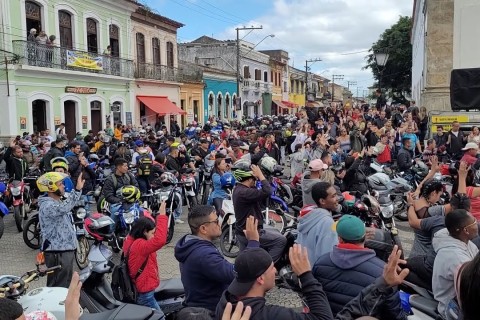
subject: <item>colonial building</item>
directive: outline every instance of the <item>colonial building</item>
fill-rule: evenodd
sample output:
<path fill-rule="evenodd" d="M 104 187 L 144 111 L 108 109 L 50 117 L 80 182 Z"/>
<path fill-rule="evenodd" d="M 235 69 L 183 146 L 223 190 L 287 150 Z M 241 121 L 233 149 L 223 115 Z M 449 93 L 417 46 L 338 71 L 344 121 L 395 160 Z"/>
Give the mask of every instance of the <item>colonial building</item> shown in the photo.
<path fill-rule="evenodd" d="M 295 106 L 289 100 L 289 83 L 288 52 L 281 50 L 264 50 L 259 52 L 261 52 L 270 56 L 271 75 L 272 83 L 272 91 L 271 112 L 268 114 L 283 114 L 291 112 Z"/>
<path fill-rule="evenodd" d="M 289 66 L 290 83 L 289 100 L 291 102 L 298 106 L 302 107 L 305 106 L 306 101 L 305 98 L 306 89 L 305 76 L 305 71 L 303 70 L 297 69 L 291 66 Z"/>
<path fill-rule="evenodd" d="M 0 136 L 10 136 L 25 132 L 41 131 L 47 129 L 52 130 L 61 123 L 65 123 L 68 136 L 74 138 L 76 131 L 85 133 L 90 129 L 97 131 L 105 127 L 107 121 L 128 123 L 132 121 L 132 88 L 134 73 L 134 67 L 130 52 L 131 44 L 130 36 L 131 24 L 130 16 L 138 7 L 136 2 L 128 0 L 72 0 L 68 1 L 54 0 L 0 0 L 0 17 L 2 30 L 0 32 L 0 49 L 8 53 L 10 58 L 4 72 L 0 73 L 0 98 L 3 102 L 0 120 Z"/>
<path fill-rule="evenodd" d="M 204 67 L 203 72 L 205 86 L 204 89 L 204 124 L 208 119 L 208 115 L 214 115 L 219 118 L 226 119 L 236 119 L 238 110 L 235 110 L 235 102 L 237 97 L 236 92 L 236 73 L 232 71 L 227 71 Z"/>

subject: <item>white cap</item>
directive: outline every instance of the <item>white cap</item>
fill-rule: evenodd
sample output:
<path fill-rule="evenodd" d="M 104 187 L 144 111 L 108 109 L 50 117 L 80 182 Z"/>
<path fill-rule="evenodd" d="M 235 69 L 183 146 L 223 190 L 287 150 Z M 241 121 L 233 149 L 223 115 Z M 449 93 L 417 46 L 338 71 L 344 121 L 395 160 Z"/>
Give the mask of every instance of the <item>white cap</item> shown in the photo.
<path fill-rule="evenodd" d="M 462 150 L 464 151 L 472 149 L 474 149 L 478 151 L 479 149 L 479 147 L 477 143 L 473 142 L 468 142 L 470 143 L 467 143 L 465 147 Z"/>

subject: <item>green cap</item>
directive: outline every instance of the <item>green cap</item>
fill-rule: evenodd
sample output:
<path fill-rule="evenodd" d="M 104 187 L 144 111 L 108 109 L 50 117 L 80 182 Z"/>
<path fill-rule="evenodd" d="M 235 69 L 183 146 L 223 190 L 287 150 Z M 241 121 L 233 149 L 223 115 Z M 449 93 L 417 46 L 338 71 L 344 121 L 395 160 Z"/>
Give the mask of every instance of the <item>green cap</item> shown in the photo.
<path fill-rule="evenodd" d="M 337 233 L 340 238 L 349 241 L 356 241 L 360 240 L 365 237 L 365 226 L 362 220 L 355 216 L 349 215 L 345 215 L 337 222 L 336 229 Z"/>

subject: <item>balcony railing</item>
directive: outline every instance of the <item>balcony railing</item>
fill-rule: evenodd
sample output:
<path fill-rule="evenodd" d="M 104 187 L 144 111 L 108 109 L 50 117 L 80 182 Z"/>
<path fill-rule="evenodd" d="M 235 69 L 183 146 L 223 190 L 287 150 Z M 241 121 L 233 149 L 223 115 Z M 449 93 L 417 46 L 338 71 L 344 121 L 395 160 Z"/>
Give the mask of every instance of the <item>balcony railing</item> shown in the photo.
<path fill-rule="evenodd" d="M 202 81 L 203 75 L 202 70 L 198 68 L 194 68 L 193 66 L 186 68 L 182 68 L 182 69 L 170 67 L 163 65 L 159 65 L 151 63 L 147 63 L 137 62 L 135 65 L 135 78 L 158 80 L 176 82 L 198 82 Z"/>
<path fill-rule="evenodd" d="M 20 40 L 13 40 L 13 50 L 20 58 L 19 63 L 21 64 L 46 68 L 68 70 L 108 75 L 119 76 L 129 78 L 133 78 L 134 72 L 133 61 L 110 56 L 77 50 L 73 50 L 63 47 L 35 44 L 37 43 Z"/>

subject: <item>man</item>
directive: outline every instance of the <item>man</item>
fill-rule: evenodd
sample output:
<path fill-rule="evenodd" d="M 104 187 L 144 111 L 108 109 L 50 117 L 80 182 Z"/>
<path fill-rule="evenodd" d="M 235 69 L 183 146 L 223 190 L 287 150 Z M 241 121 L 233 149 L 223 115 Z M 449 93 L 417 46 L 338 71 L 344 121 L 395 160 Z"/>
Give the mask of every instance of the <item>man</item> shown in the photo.
<path fill-rule="evenodd" d="M 422 157 L 422 160 L 425 162 L 429 162 L 431 157 L 434 156 L 436 156 L 437 152 L 436 143 L 434 139 L 429 139 L 428 141 L 427 139 L 427 144 L 424 149 Z"/>
<path fill-rule="evenodd" d="M 21 180 L 29 173 L 29 168 L 26 160 L 23 154 L 22 148 L 16 144 L 15 139 L 12 139 L 9 148 L 5 151 L 4 158 L 6 165 L 6 170 L 9 176 L 9 179 L 16 180 Z"/>
<path fill-rule="evenodd" d="M 455 278 L 455 273 L 462 264 L 473 259 L 478 253 L 478 248 L 470 241 L 478 236 L 478 228 L 477 221 L 468 211 L 461 209 L 457 209 L 446 215 L 445 220 L 446 229 L 441 230 L 436 233 L 433 239 L 433 246 L 436 253 L 433 270 L 432 285 L 433 292 L 435 299 L 439 302 L 438 309 L 439 314 L 443 319 L 447 319 L 446 310 L 448 303 L 456 296 L 456 292 L 454 284 Z"/>
<path fill-rule="evenodd" d="M 76 141 L 72 141 L 69 146 L 69 150 L 65 152 L 65 157 L 68 161 L 68 170 L 73 181 L 76 181 L 78 177 L 82 171 L 82 167 L 80 163 L 79 156 L 81 152 L 81 148 L 80 143 Z"/>
<path fill-rule="evenodd" d="M 348 302 L 355 298 L 362 290 L 372 284 L 376 279 L 382 275 L 385 263 L 377 257 L 375 251 L 364 247 L 366 230 L 363 220 L 351 215 L 344 215 L 336 225 L 336 231 L 338 235 L 338 245 L 334 246 L 332 252 L 323 255 L 319 257 L 312 269 L 314 276 L 322 285 L 329 301 L 330 306 L 334 315 L 341 311 Z M 401 303 L 398 291 L 394 290 L 385 303 L 376 310 L 378 314 L 370 314 L 380 319 L 407 319 L 407 314 L 401 309 Z"/>
<path fill-rule="evenodd" d="M 109 160 L 111 164 L 111 162 L 117 150 L 116 144 L 112 144 L 112 139 L 113 138 L 108 135 L 104 135 L 101 139 L 102 143 L 102 145 L 98 148 L 97 153 L 100 158 Z"/>
<path fill-rule="evenodd" d="M 335 120 L 335 116 L 334 114 L 330 114 L 328 120 L 327 126 L 328 130 L 328 133 L 331 138 L 335 138 L 337 137 L 338 125 L 336 121 Z"/>
<path fill-rule="evenodd" d="M 337 192 L 334 186 L 326 182 L 317 182 L 312 189 L 312 197 L 317 207 L 307 213 L 299 218 L 298 227 L 298 235 L 297 242 L 308 249 L 309 255 L 309 260 L 313 265 L 320 256 L 332 251 L 334 245 L 338 244 L 338 240 L 334 225 L 334 221 L 332 217 L 332 212 L 337 210 L 338 204 Z"/>
<path fill-rule="evenodd" d="M 39 197 L 39 220 L 42 240 L 41 251 L 44 252 L 45 262 L 47 267 L 61 266 L 61 268 L 47 275 L 47 287 L 68 287 L 72 277 L 75 252 L 77 246 L 76 233 L 75 229 L 72 223 L 73 220 L 71 212 L 76 203 L 80 199 L 82 189 L 85 181 L 81 174 L 77 180 L 75 190 L 71 191 L 68 197 L 64 197 L 65 193 L 65 187 L 64 183 L 65 179 L 69 179 L 68 175 L 56 172 L 48 172 L 40 177 L 36 182 L 40 192 L 45 192 L 46 195 Z"/>
<path fill-rule="evenodd" d="M 177 145 L 172 144 L 169 148 L 170 151 L 166 158 L 167 158 L 166 163 L 166 168 L 169 170 L 173 170 L 179 173 L 183 168 L 179 160 L 179 150 Z"/>
<path fill-rule="evenodd" d="M 137 180 L 139 184 L 140 191 L 143 193 L 147 193 L 150 188 L 150 185 L 148 177 L 151 172 L 151 168 L 153 164 L 154 157 L 153 153 L 148 151 L 144 146 L 142 141 L 138 140 L 136 143 L 137 148 L 135 152 L 132 157 L 132 165 L 136 166 L 137 170 Z"/>
<path fill-rule="evenodd" d="M 446 144 L 447 148 L 449 154 L 454 157 L 459 155 L 464 145 L 464 144 L 468 137 L 463 134 L 463 131 L 460 130 L 460 124 L 457 120 L 452 123 L 452 128 L 449 132 L 447 136 L 447 140 Z"/>
<path fill-rule="evenodd" d="M 193 156 L 195 161 L 195 167 L 198 168 L 202 165 L 203 165 L 205 157 L 209 154 L 209 143 L 207 139 L 203 138 L 199 140 L 200 144 L 195 149 L 194 147 L 191 151 L 191 156 Z"/>
<path fill-rule="evenodd" d="M 379 128 L 377 129 L 382 129 L 388 120 L 386 117 L 386 113 L 385 111 L 381 111 L 379 116 L 378 118 L 374 120 L 374 124 Z"/>
<path fill-rule="evenodd" d="M 112 127 L 111 128 L 111 124 L 108 120 L 106 123 L 106 127 L 104 131 L 106 135 L 111 137 L 112 139 L 114 136 L 114 131 Z"/>
<path fill-rule="evenodd" d="M 410 171 L 410 170 L 413 165 L 413 160 L 411 148 L 411 140 L 408 138 L 402 138 L 402 147 L 399 151 L 397 156 L 397 160 L 398 170 L 401 171 Z"/>
<path fill-rule="evenodd" d="M 407 124 L 405 133 L 404 134 L 403 132 L 402 139 L 407 138 L 411 141 L 409 148 L 409 150 L 413 152 L 413 154 L 415 154 L 417 148 L 419 153 L 422 153 L 420 142 L 417 135 L 414 133 L 414 129 L 412 125 L 408 125 Z"/>
<path fill-rule="evenodd" d="M 175 257 L 179 262 L 182 282 L 184 286 L 186 295 L 184 304 L 188 307 L 198 307 L 207 309 L 214 313 L 217 305 L 223 293 L 228 287 L 235 277 L 233 264 L 228 261 L 220 254 L 213 241 L 219 238 L 222 232 L 218 217 L 215 208 L 211 206 L 199 205 L 194 207 L 188 218 L 188 222 L 192 233 L 184 236 L 178 241 L 175 247 Z M 257 228 L 258 223 L 253 216 L 247 217 L 245 235 L 248 240 L 248 244 L 247 248 L 259 247 L 259 236 Z"/>
<path fill-rule="evenodd" d="M 55 130 L 57 140 L 60 136 L 66 136 L 66 132 L 65 125 L 64 123 L 61 123 L 59 127 Z"/>
<path fill-rule="evenodd" d="M 64 156 L 63 148 L 65 147 L 65 140 L 60 137 L 55 140 L 55 141 L 50 149 L 44 156 L 40 165 L 41 169 L 43 168 L 44 172 L 48 172 L 52 170 L 50 162 L 53 158 L 62 157 Z"/>
<path fill-rule="evenodd" d="M 433 137 L 433 138 L 435 141 L 438 148 L 445 146 L 447 142 L 448 136 L 444 133 L 443 128 L 443 126 L 439 125 L 437 127 L 437 132 Z"/>
<path fill-rule="evenodd" d="M 165 147 L 162 151 L 163 154 L 168 155 L 170 152 L 170 148 L 173 143 L 175 143 L 175 138 L 172 136 L 168 136 L 167 139 Z"/>
<path fill-rule="evenodd" d="M 253 216 L 259 221 L 258 226 L 260 237 L 260 246 L 269 252 L 272 257 L 273 261 L 279 260 L 283 253 L 286 243 L 286 238 L 274 229 L 263 229 L 263 223 L 264 217 L 262 212 L 266 200 L 271 194 L 271 187 L 269 181 L 267 180 L 258 166 L 253 165 L 249 168 L 245 165 L 239 164 L 233 170 L 233 174 L 237 182 L 232 195 L 236 220 L 236 228 L 235 230 L 239 243 L 241 249 L 246 248 L 247 240 L 243 234 L 248 216 Z M 256 180 L 261 181 L 262 189 L 256 189 Z"/>
<path fill-rule="evenodd" d="M 462 162 L 466 162 L 470 165 L 472 165 L 476 163 L 478 159 L 477 156 L 479 148 L 478 144 L 474 142 L 470 142 L 466 144 L 465 148 L 462 148 L 462 151 L 464 151 L 464 154 L 460 161 Z"/>
<path fill-rule="evenodd" d="M 378 134 L 377 136 L 378 129 L 377 124 L 373 123 L 372 122 L 370 129 L 366 135 L 367 147 L 373 147 L 378 143 L 379 139 Z"/>
<path fill-rule="evenodd" d="M 279 164 L 280 160 L 280 150 L 278 146 L 275 141 L 275 137 L 274 135 L 269 133 L 265 137 L 265 144 L 264 146 L 266 150 L 266 154 L 271 157 L 275 159 Z"/>
<path fill-rule="evenodd" d="M 315 159 L 310 162 L 308 168 L 310 169 L 304 173 L 302 179 L 301 183 L 302 191 L 303 205 L 312 205 L 316 203 L 312 197 L 312 189 L 315 184 L 321 181 L 322 174 L 328 169 L 327 165 L 323 163 L 323 161 L 319 159 Z"/>
<path fill-rule="evenodd" d="M 376 107 L 379 111 L 380 109 L 381 111 L 382 107 L 386 106 L 387 102 L 384 95 L 382 93 L 381 89 L 376 89 L 375 94 L 376 98 L 377 96 Z"/>

